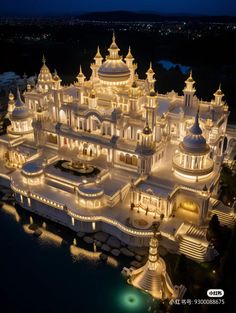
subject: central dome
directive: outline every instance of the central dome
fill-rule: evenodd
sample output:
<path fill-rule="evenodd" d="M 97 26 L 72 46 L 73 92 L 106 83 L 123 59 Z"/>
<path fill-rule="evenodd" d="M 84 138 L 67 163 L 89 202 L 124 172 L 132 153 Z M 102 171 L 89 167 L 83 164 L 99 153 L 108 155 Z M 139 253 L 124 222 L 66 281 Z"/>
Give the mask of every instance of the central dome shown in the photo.
<path fill-rule="evenodd" d="M 98 70 L 98 74 L 99 78 L 103 83 L 113 85 L 121 85 L 126 84 L 130 77 L 130 71 L 128 67 L 119 55 L 119 49 L 115 41 L 115 37 L 113 34 L 113 38 L 112 43 L 109 49 L 108 48 L 109 54 L 106 58 L 106 61 L 102 64 Z"/>

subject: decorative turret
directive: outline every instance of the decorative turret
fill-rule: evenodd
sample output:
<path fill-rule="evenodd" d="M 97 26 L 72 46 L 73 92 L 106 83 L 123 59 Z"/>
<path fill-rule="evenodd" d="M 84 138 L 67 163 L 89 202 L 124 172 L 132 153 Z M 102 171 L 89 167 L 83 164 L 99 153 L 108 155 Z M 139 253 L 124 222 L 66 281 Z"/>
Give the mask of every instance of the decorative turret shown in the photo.
<path fill-rule="evenodd" d="M 8 104 L 8 114 L 10 115 L 14 109 L 15 107 L 15 99 L 13 93 L 10 91 L 8 98 L 9 99 Z"/>
<path fill-rule="evenodd" d="M 185 294 L 186 289 L 183 285 L 179 286 L 173 286 L 170 278 L 166 270 L 166 265 L 164 260 L 159 256 L 158 249 L 158 240 L 157 235 L 155 229 L 153 236 L 150 240 L 148 260 L 145 265 L 140 268 L 134 270 L 130 268 L 130 273 L 128 283 L 150 294 L 154 298 L 162 300 L 169 299 L 169 300 L 173 299 L 180 298 Z"/>
<path fill-rule="evenodd" d="M 21 98 L 20 92 L 18 88 L 17 91 L 17 98 L 15 103 L 15 107 L 10 115 L 11 126 L 7 129 L 9 134 L 19 135 L 32 132 L 32 117 L 30 113 L 28 108 Z"/>
<path fill-rule="evenodd" d="M 150 64 L 149 68 L 146 73 L 148 84 L 149 82 L 149 88 L 150 90 L 154 89 L 154 85 L 156 80 L 154 77 L 155 73 L 152 68 L 152 62 L 150 62 Z"/>
<path fill-rule="evenodd" d="M 199 124 L 199 112 L 197 112 L 194 123 L 189 130 L 189 134 L 186 135 L 183 140 L 179 145 L 179 151 L 176 152 L 173 159 L 173 167 L 176 173 L 182 177 L 190 179 L 198 180 L 198 178 L 203 178 L 210 174 L 213 170 L 213 161 L 209 156 L 210 148 L 206 142 L 206 139 L 202 136 L 202 131 Z"/>
<path fill-rule="evenodd" d="M 103 58 L 100 52 L 99 45 L 97 48 L 97 52 L 94 58 L 95 62 L 95 65 L 100 66 L 102 65 L 102 62 Z"/>
<path fill-rule="evenodd" d="M 80 65 L 80 69 L 79 73 L 76 78 L 77 78 L 78 83 L 82 85 L 83 84 L 85 80 L 85 76 L 82 71 L 82 67 Z"/>
<path fill-rule="evenodd" d="M 53 74 L 53 89 L 59 90 L 60 88 L 61 90 L 61 81 L 62 81 L 58 74 L 57 73 L 56 69 Z"/>
<path fill-rule="evenodd" d="M 39 91 L 43 92 L 47 92 L 52 86 L 53 84 L 53 80 L 52 75 L 49 69 L 46 64 L 46 60 L 44 56 L 43 55 L 42 63 L 43 61 L 43 66 L 42 66 L 39 74 L 38 77 L 37 87 Z"/>
<path fill-rule="evenodd" d="M 213 101 L 213 105 L 217 106 L 221 106 L 224 105 L 224 101 L 223 103 L 222 99 L 224 96 L 224 94 L 221 89 L 221 84 L 220 84 L 218 89 L 214 94 L 215 99 Z"/>
<path fill-rule="evenodd" d="M 183 88 L 184 98 L 184 106 L 187 107 L 192 107 L 193 105 L 193 98 L 196 91 L 196 89 L 194 87 L 195 82 L 192 76 L 192 71 L 190 71 L 190 75 L 189 76 L 185 82 L 186 85 L 184 89 Z"/>
<path fill-rule="evenodd" d="M 130 69 L 133 65 L 133 60 L 134 62 L 133 54 L 132 56 L 130 45 L 128 51 L 128 52 L 125 59 L 127 65 Z"/>

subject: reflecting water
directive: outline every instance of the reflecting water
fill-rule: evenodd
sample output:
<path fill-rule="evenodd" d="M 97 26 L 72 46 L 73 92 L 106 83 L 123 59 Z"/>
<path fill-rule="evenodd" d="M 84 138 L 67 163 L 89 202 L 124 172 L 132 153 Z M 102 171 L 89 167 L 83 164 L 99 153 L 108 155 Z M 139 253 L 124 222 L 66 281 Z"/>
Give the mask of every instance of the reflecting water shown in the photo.
<path fill-rule="evenodd" d="M 10 206 L 5 206 L 0 209 L 0 244 L 1 248 L 0 263 L 0 298 L 1 308 L 4 308 L 4 313 L 65 313 L 75 312 L 88 313 L 92 312 L 103 313 L 124 313 L 133 312 L 137 313 L 154 312 L 148 308 L 153 305 L 152 299 L 144 293 L 128 285 L 120 273 L 123 266 L 128 266 L 127 261 L 109 257 L 106 264 L 99 259 L 100 252 L 91 245 L 91 250 L 86 249 L 86 244 L 80 239 L 71 236 L 71 242 L 65 242 L 63 235 L 51 233 L 49 226 L 41 221 L 42 236 L 38 237 L 34 236 L 33 231 L 28 228 L 32 220 L 35 224 L 38 218 L 27 213 Z"/>
<path fill-rule="evenodd" d="M 185 65 L 179 64 L 174 63 L 168 60 L 161 60 L 157 62 L 159 63 L 157 64 L 161 64 L 166 70 L 170 70 L 170 69 L 175 67 L 178 66 L 179 66 L 180 70 L 181 70 L 182 74 L 186 74 L 189 73 L 190 69 L 190 67 Z"/>

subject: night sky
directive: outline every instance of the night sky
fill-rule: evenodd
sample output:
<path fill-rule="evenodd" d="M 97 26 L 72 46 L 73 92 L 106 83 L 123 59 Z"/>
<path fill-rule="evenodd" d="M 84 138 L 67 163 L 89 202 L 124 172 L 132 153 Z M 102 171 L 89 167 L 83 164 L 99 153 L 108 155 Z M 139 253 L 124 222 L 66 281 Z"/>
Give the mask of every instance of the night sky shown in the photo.
<path fill-rule="evenodd" d="M 85 12 L 98 11 L 120 10 L 141 11 L 156 11 L 162 13 L 184 13 L 212 15 L 236 15 L 236 0 L 116 0 L 118 1 L 110 0 L 0 0 L 0 15 L 9 14 L 17 14 L 21 15 L 28 14 L 34 15 L 59 14 L 73 14 Z"/>

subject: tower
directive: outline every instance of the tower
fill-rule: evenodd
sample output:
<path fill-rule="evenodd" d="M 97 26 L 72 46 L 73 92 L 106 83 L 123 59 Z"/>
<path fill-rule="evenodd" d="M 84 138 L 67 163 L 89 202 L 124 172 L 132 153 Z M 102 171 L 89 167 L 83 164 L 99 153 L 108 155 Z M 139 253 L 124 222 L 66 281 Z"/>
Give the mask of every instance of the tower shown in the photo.
<path fill-rule="evenodd" d="M 220 106 L 224 105 L 224 101 L 223 103 L 222 99 L 224 96 L 224 94 L 221 89 L 221 84 L 220 84 L 218 89 L 214 94 L 215 99 L 213 101 L 213 105 L 216 106 Z"/>
<path fill-rule="evenodd" d="M 57 71 L 55 69 L 53 76 L 53 89 L 57 89 L 57 90 L 61 89 L 61 81 L 62 81 L 58 74 L 57 75 Z"/>
<path fill-rule="evenodd" d="M 132 85 L 135 79 L 135 71 L 137 68 L 137 64 L 133 63 L 134 59 L 134 58 L 131 52 L 131 48 L 129 46 L 128 52 L 125 58 L 126 65 L 127 65 L 130 71 L 130 84 Z"/>
<path fill-rule="evenodd" d="M 102 63 L 103 58 L 100 52 L 100 49 L 98 45 L 97 50 L 97 52 L 94 58 L 95 62 L 95 65 L 99 67 L 100 65 L 101 67 Z"/>
<path fill-rule="evenodd" d="M 44 56 L 43 57 L 42 61 L 43 65 L 41 68 L 40 72 L 38 76 L 37 89 L 41 92 L 47 92 L 51 87 L 52 89 L 53 84 L 53 80 L 52 75 L 49 69 L 46 64 L 46 60 Z"/>
<path fill-rule="evenodd" d="M 155 151 L 155 143 L 153 139 L 153 133 L 151 129 L 148 124 L 147 122 L 143 130 L 140 134 L 140 139 L 138 144 L 137 151 L 139 151 L 140 157 L 139 156 L 138 169 L 139 173 L 144 175 L 149 174 L 151 170 L 152 160 L 153 155 Z"/>
<path fill-rule="evenodd" d="M 166 270 L 166 265 L 164 260 L 159 256 L 158 249 L 158 240 L 156 230 L 150 240 L 149 247 L 149 252 L 148 259 L 145 265 L 138 269 L 130 270 L 130 275 L 128 281 L 129 284 L 150 294 L 153 298 L 160 299 L 160 300 L 181 298 L 185 294 L 186 289 L 183 285 L 177 286 L 173 286 L 170 278 Z"/>
<path fill-rule="evenodd" d="M 185 82 L 185 88 L 183 89 L 184 97 L 184 107 L 192 107 L 193 105 L 193 98 L 196 91 L 196 89 L 194 87 L 195 82 L 192 76 L 192 72 L 191 70 L 190 75 L 186 81 Z"/>
<path fill-rule="evenodd" d="M 156 93 L 154 89 L 153 88 L 147 96 L 147 104 L 145 108 L 146 110 L 146 123 L 149 125 L 153 132 L 155 132 L 156 120 L 156 115 L 158 104 L 157 94 Z"/>
<path fill-rule="evenodd" d="M 80 69 L 79 73 L 76 78 L 77 78 L 78 83 L 79 85 L 83 85 L 83 84 L 85 80 L 85 76 L 82 71 L 82 67 L 80 65 Z"/>
<path fill-rule="evenodd" d="M 154 77 L 155 73 L 152 68 L 152 62 L 150 62 L 150 64 L 149 68 L 146 73 L 148 85 L 149 85 L 149 90 L 151 90 L 155 89 L 154 87 L 156 79 Z"/>
<path fill-rule="evenodd" d="M 9 117 L 11 122 L 11 125 L 8 129 L 8 134 L 16 136 L 19 135 L 25 135 L 29 134 L 33 132 L 32 123 L 32 116 L 28 108 L 21 98 L 20 92 L 18 88 L 17 90 L 17 97 L 14 108 L 12 112 Z"/>

